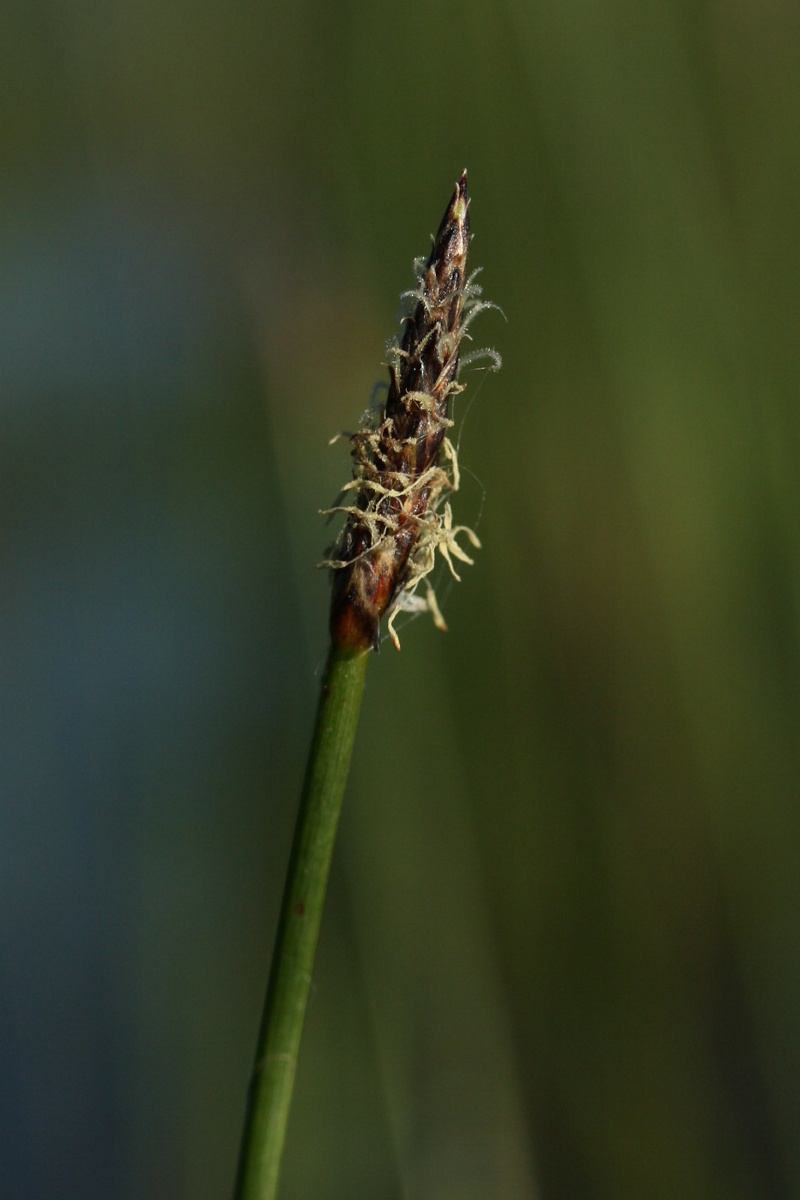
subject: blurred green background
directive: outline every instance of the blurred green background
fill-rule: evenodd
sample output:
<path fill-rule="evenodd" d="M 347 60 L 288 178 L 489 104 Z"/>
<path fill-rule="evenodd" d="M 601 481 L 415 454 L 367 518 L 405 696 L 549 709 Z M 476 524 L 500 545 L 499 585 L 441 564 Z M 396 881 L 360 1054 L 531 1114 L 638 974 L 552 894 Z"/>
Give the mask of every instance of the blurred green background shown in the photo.
<path fill-rule="evenodd" d="M 326 642 L 327 579 L 313 568 L 330 536 L 318 514 L 348 476 L 347 447 L 326 442 L 367 406 L 416 256 L 425 253 L 459 171 L 470 169 L 474 265 L 503 313 L 482 315 L 472 332 L 505 357 L 500 376 L 472 372 L 459 407 L 463 486 L 456 519 L 477 525 L 484 547 L 459 588 L 439 588 L 451 633 L 416 620 L 373 661 L 320 949 L 282 1183 L 285 1200 L 606 1200 L 777 1200 L 800 1195 L 800 483 L 800 9 L 786 0 L 551 0 L 396 6 L 297 0 L 292 4 L 19 2 L 5 6 L 0 245 L 0 954 L 0 1191 L 7 1200 L 209 1200 L 229 1194 L 277 907 Z"/>

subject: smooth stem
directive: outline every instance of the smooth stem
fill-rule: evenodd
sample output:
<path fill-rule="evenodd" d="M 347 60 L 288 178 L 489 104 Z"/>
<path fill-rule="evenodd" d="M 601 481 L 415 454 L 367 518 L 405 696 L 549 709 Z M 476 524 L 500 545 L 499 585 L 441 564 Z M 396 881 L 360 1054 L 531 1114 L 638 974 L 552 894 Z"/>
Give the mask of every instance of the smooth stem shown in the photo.
<path fill-rule="evenodd" d="M 332 646 L 324 677 L 288 869 L 277 936 L 251 1082 L 234 1200 L 273 1200 L 276 1192 L 297 1060 L 332 854 L 357 725 L 369 652 L 347 652 Z"/>

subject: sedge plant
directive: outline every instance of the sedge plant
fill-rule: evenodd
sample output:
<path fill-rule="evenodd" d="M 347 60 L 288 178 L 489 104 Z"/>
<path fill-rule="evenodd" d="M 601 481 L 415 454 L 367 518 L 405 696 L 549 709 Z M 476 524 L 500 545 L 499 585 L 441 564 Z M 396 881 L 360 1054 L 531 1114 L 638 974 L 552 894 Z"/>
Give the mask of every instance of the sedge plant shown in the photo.
<path fill-rule="evenodd" d="M 454 560 L 472 563 L 458 536 L 478 548 L 478 537 L 467 527 L 454 525 L 448 496 L 459 488 L 457 452 L 449 439 L 451 399 L 464 388 L 459 379 L 462 340 L 473 317 L 487 305 L 466 268 L 470 240 L 469 201 L 465 171 L 456 185 L 427 259 L 416 261 L 416 287 L 404 296 L 409 303 L 402 338 L 388 346 L 389 385 L 384 405 L 363 415 L 361 428 L 350 436 L 354 475 L 329 513 L 342 513 L 347 518 L 324 566 L 332 571 L 330 645 L 296 825 L 248 1099 L 234 1200 L 273 1200 L 276 1194 L 296 1067 L 335 837 L 354 742 L 369 654 L 380 647 L 381 623 L 386 616 L 388 634 L 399 650 L 395 621 L 399 613 L 428 610 L 439 628 L 446 628 L 429 578 L 439 552 L 457 580 Z M 496 369 L 500 358 L 492 351 L 484 351 Z"/>

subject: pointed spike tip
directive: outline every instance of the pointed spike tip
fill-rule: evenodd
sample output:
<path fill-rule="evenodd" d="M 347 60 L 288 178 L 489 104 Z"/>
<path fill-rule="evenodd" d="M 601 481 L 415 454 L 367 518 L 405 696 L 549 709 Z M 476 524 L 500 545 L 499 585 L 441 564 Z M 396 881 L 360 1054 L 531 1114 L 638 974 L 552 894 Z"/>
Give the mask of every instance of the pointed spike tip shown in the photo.
<path fill-rule="evenodd" d="M 470 201 L 467 184 L 467 172 L 466 167 L 462 172 L 460 179 L 457 181 L 451 207 L 453 218 L 458 221 L 463 221 L 466 216 Z"/>

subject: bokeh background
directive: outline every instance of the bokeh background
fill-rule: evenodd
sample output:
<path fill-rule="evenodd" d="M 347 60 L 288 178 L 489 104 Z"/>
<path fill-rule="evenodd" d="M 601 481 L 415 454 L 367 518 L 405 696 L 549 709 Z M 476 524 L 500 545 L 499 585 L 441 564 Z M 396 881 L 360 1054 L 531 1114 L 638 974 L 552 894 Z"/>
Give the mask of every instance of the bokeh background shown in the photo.
<path fill-rule="evenodd" d="M 128 2 L 17 0 L 4 8 L 0 261 L 0 1191 L 7 1200 L 210 1200 L 229 1194 L 278 901 L 326 643 L 327 579 L 313 568 L 331 535 L 318 515 L 348 476 L 347 446 L 326 444 L 367 406 L 405 290 L 463 166 L 470 168 L 474 249 L 487 296 L 503 307 L 475 322 L 475 341 L 503 353 L 501 375 L 472 371 L 458 409 L 463 486 L 456 519 L 477 525 L 484 546 L 461 586 L 439 588 L 451 633 L 414 620 L 372 665 L 326 914 L 285 1164 L 283 1196 L 337 1200 L 779 1200 L 800 1195 L 800 415 L 800 8 L 787 0 L 470 0 L 457 4 Z"/>

